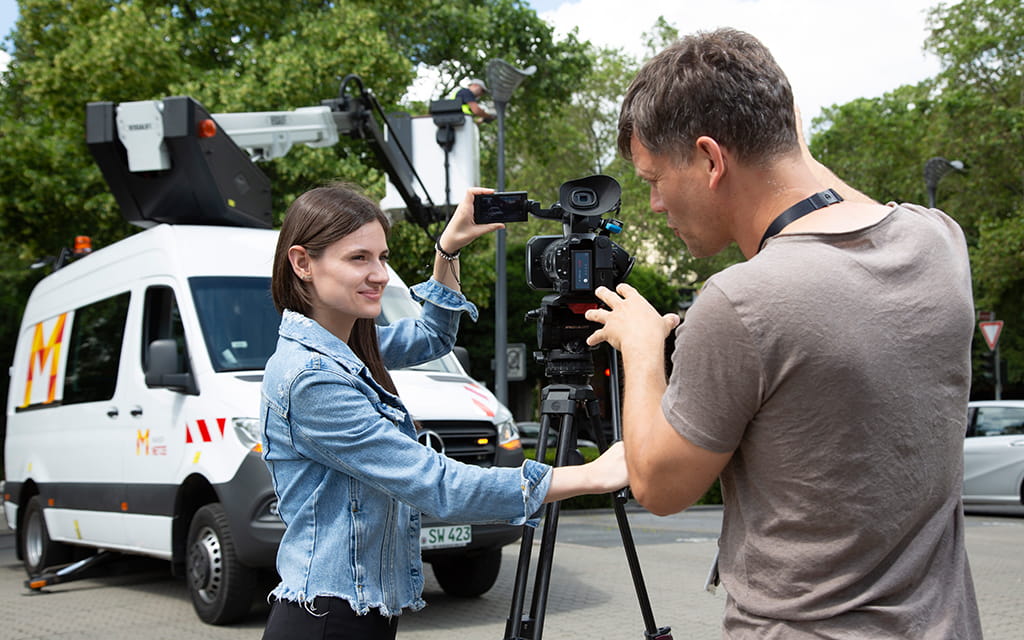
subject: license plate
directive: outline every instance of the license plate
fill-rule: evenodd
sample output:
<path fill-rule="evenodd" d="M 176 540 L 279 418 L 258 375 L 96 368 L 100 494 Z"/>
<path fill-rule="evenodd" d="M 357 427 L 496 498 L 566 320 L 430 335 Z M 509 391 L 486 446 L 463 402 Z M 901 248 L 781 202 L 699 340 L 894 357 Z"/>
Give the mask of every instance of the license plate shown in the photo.
<path fill-rule="evenodd" d="M 440 526 L 426 527 L 421 529 L 421 549 L 432 549 L 450 547 L 459 547 L 468 545 L 472 539 L 472 527 L 469 525 L 456 525 L 452 526 Z"/>

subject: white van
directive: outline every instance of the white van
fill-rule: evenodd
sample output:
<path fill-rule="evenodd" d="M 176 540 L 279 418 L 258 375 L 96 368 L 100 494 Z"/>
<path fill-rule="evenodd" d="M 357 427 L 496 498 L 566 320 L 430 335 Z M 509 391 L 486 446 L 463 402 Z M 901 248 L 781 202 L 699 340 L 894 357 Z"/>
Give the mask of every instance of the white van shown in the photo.
<path fill-rule="evenodd" d="M 198 617 L 213 624 L 232 622 L 248 613 L 261 570 L 272 569 L 283 529 L 269 475 L 260 454 L 258 415 L 262 369 L 276 346 L 278 321 L 268 289 L 277 231 L 267 229 L 159 224 L 69 264 L 39 282 L 26 305 L 11 370 L 5 454 L 4 509 L 8 524 L 17 530 L 17 552 L 30 576 L 80 557 L 84 547 L 166 558 L 176 574 L 185 574 Z M 520 464 L 524 458 L 512 416 L 489 391 L 468 377 L 455 356 L 450 354 L 426 365 L 392 372 L 396 386 L 421 428 L 422 440 L 457 459 L 482 466 Z M 424 560 L 430 562 L 443 589 L 456 595 L 478 595 L 491 587 L 498 573 L 501 546 L 519 538 L 518 527 L 424 523 Z M 382 322 L 420 312 L 395 273 L 384 295 Z"/>

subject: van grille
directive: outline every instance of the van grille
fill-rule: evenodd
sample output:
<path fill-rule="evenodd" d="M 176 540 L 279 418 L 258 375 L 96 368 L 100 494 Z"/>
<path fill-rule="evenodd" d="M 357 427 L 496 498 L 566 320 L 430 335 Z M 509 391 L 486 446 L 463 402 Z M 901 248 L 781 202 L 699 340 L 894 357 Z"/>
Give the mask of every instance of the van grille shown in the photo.
<path fill-rule="evenodd" d="M 483 467 L 493 466 L 496 454 L 497 438 L 496 428 L 492 423 L 485 421 L 418 421 L 421 431 L 429 430 L 438 434 L 443 441 L 446 455 L 461 462 Z M 486 444 L 480 444 L 481 440 L 486 440 Z"/>

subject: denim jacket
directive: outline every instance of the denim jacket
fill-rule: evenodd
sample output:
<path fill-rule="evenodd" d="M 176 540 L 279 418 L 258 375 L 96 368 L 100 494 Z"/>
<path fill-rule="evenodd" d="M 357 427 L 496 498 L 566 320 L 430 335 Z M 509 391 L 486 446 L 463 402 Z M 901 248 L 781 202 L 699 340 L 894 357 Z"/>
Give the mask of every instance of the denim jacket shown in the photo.
<path fill-rule="evenodd" d="M 520 468 L 483 468 L 454 461 L 417 442 L 413 421 L 400 399 L 382 388 L 348 346 L 309 317 L 286 310 L 282 318 L 276 351 L 267 364 L 262 389 L 261 412 L 264 454 L 279 500 L 279 513 L 287 526 L 276 557 L 281 581 L 270 597 L 299 602 L 311 609 L 316 596 L 345 598 L 360 615 L 375 607 L 382 615 L 399 615 L 404 608 L 422 609 L 423 574 L 419 548 L 420 512 L 451 523 L 494 522 L 536 525 L 531 518 L 542 502 L 550 483 L 549 467 L 529 460 Z M 403 319 L 377 330 L 385 366 L 395 368 L 423 363 L 451 351 L 462 311 L 476 318 L 476 308 L 460 294 L 432 280 L 413 287 L 413 298 L 427 302 L 419 319 Z"/>

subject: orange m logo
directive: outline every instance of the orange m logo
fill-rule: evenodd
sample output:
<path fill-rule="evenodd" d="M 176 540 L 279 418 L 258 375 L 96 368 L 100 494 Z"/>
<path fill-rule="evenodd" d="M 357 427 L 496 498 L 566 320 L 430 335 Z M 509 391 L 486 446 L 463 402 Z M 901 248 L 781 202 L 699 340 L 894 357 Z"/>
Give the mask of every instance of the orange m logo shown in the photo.
<path fill-rule="evenodd" d="M 150 430 L 146 429 L 144 432 L 141 430 L 137 430 L 136 447 L 136 456 L 144 454 L 148 456 L 150 453 L 149 439 L 150 441 Z"/>
<path fill-rule="evenodd" d="M 31 402 L 32 386 L 37 367 L 40 375 L 44 375 L 47 361 L 50 361 L 47 397 L 44 404 L 53 402 L 55 395 L 58 369 L 60 358 L 60 348 L 63 337 L 67 313 L 59 315 L 48 339 L 44 343 L 43 322 L 36 324 L 33 337 L 26 377 L 26 382 L 24 400 L 22 407 L 28 406 Z"/>

